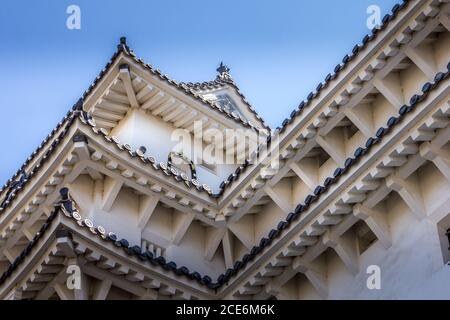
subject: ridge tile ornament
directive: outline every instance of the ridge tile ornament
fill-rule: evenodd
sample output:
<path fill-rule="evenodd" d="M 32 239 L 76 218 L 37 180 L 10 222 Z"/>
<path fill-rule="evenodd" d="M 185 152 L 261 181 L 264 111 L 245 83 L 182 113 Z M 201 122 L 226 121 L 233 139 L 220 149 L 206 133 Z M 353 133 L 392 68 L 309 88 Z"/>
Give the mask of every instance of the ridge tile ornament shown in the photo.
<path fill-rule="evenodd" d="M 216 70 L 218 72 L 217 79 L 222 80 L 222 81 L 233 82 L 233 80 L 229 72 L 230 70 L 230 68 L 226 66 L 222 61 L 219 66 Z"/>
<path fill-rule="evenodd" d="M 0 203 L 0 207 L 3 207 L 11 202 L 12 199 L 14 199 L 16 192 L 20 191 L 28 180 L 29 176 L 25 171 L 21 170 L 20 177 L 19 179 L 10 183 L 4 200 Z"/>

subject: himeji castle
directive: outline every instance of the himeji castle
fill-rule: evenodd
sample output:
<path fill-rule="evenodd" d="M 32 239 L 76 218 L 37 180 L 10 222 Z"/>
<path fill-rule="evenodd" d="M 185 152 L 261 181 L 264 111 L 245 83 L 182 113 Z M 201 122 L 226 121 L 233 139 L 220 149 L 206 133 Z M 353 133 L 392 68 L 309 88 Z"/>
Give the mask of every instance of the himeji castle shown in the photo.
<path fill-rule="evenodd" d="M 121 38 L 111 59 L 84 94 L 0 191 L 0 299 L 10 300 L 213 299 L 405 299 L 450 298 L 450 82 L 450 0 L 412 0 L 399 3 L 382 20 L 382 24 L 363 38 L 311 92 L 278 128 L 270 128 L 246 99 L 225 64 L 221 63 L 213 80 L 200 83 L 177 82 L 136 56 L 125 37 Z"/>

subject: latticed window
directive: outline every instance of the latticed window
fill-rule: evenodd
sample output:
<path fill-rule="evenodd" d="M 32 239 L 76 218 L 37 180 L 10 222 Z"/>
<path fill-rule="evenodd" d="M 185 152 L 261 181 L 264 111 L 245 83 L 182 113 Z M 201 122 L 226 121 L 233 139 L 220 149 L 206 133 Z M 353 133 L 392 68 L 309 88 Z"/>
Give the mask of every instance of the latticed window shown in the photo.
<path fill-rule="evenodd" d="M 216 101 L 219 106 L 227 110 L 231 113 L 234 112 L 243 117 L 242 113 L 240 111 L 237 107 L 235 103 L 231 97 L 226 94 L 221 94 L 223 95 L 217 95 L 217 101 Z"/>

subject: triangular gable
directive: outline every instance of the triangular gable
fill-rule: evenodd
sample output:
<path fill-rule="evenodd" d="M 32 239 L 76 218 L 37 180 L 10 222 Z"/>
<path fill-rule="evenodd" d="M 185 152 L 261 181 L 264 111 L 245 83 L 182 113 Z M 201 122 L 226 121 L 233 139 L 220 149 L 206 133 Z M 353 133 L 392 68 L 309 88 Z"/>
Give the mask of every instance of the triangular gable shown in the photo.
<path fill-rule="evenodd" d="M 234 111 L 236 117 L 237 116 L 243 117 L 248 121 L 255 124 L 258 127 L 270 130 L 264 121 L 256 111 L 246 99 L 231 76 L 229 72 L 230 69 L 222 63 L 217 70 L 218 74 L 215 80 L 195 83 L 184 83 L 182 84 L 190 88 L 207 100 L 217 104 L 221 107 L 233 114 Z"/>
<path fill-rule="evenodd" d="M 84 106 L 85 110 L 92 114 L 97 123 L 108 130 L 114 128 L 131 108 L 139 108 L 172 123 L 176 126 L 183 126 L 188 127 L 193 121 L 207 118 L 209 122 L 219 123 L 225 127 L 236 128 L 249 128 L 256 131 L 265 128 L 258 123 L 254 125 L 254 119 L 248 120 L 244 116 L 235 114 L 222 107 L 214 101 L 208 100 L 193 89 L 182 83 L 178 83 L 135 56 L 132 50 L 127 46 L 125 38 L 122 38 L 118 50 L 97 79 L 96 83 L 85 94 Z"/>

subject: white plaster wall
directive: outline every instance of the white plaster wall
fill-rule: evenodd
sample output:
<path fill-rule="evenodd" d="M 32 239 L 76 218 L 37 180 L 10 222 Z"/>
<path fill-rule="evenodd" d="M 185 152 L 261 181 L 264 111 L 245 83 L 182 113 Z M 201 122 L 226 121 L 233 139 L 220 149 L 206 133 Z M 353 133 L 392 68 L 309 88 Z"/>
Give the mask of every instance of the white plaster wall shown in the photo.
<path fill-rule="evenodd" d="M 152 156 L 156 158 L 157 162 L 167 162 L 168 155 L 180 142 L 172 138 L 173 130 L 181 130 L 164 121 L 160 118 L 147 113 L 139 109 L 131 109 L 123 120 L 121 120 L 111 133 L 119 138 L 122 143 L 128 143 L 134 151 L 141 146 L 145 146 L 148 149 L 146 155 Z M 214 191 L 218 191 L 218 187 L 223 180 L 232 172 L 237 168 L 237 164 L 225 165 L 219 164 L 214 173 L 200 165 L 196 165 L 198 179 L 200 183 L 208 184 Z M 201 145 L 197 149 L 191 134 L 190 136 L 195 149 L 201 155 Z M 192 153 L 187 150 L 183 153 L 187 155 Z M 191 159 L 196 162 L 192 154 Z"/>
<path fill-rule="evenodd" d="M 262 237 L 267 237 L 268 232 L 280 221 L 286 218 L 286 214 L 273 202 L 269 202 L 271 203 L 266 204 L 258 214 L 253 216 L 254 226 L 255 242 L 259 242 Z"/>
<path fill-rule="evenodd" d="M 396 115 L 397 111 L 394 107 L 382 94 L 378 94 L 374 102 L 372 102 L 372 106 L 370 110 L 367 110 L 367 112 L 371 112 L 374 120 L 373 124 L 374 130 L 375 135 L 376 130 L 381 127 L 386 125 L 387 119 L 392 116 Z"/>
<path fill-rule="evenodd" d="M 386 209 L 392 237 L 392 246 L 386 249 L 377 241 L 359 257 L 360 271 L 356 276 L 350 273 L 337 255 L 331 249 L 327 252 L 329 295 L 329 299 L 450 299 L 450 266 L 446 265 L 442 256 L 442 245 L 446 249 L 448 243 L 440 241 L 435 219 L 429 216 L 421 221 L 417 220 L 406 205 L 396 193 L 392 193 L 386 204 Z M 428 214 L 448 200 L 449 195 L 444 195 L 448 189 L 448 184 L 438 176 L 436 169 L 424 168 L 422 175 L 430 173 L 423 181 L 427 187 L 434 178 L 434 187 L 427 189 L 430 194 L 423 198 L 433 199 L 433 203 L 428 202 Z M 381 269 L 381 290 L 369 290 L 365 284 L 369 275 L 366 272 L 368 265 L 378 265 Z M 310 292 L 306 289 L 305 298 L 311 297 Z M 300 299 L 304 290 L 300 287 Z M 436 197 L 436 193 L 440 193 L 440 197 Z"/>
<path fill-rule="evenodd" d="M 450 44 L 450 33 L 441 33 L 438 38 L 433 44 L 433 49 L 435 62 L 438 70 L 445 70 L 446 67 L 449 62 Z"/>
<path fill-rule="evenodd" d="M 206 274 L 212 277 L 218 277 L 224 270 L 224 263 L 223 254 L 220 253 L 215 255 L 211 261 L 204 259 L 205 246 L 206 242 L 206 228 L 202 226 L 197 222 L 194 222 L 189 229 L 179 246 L 170 245 L 166 250 L 165 255 L 167 259 L 177 262 L 179 267 L 184 266 L 188 267 L 191 271 L 196 271 L 202 274 Z"/>
<path fill-rule="evenodd" d="M 136 245 L 141 246 L 141 240 L 147 240 L 164 250 L 163 256 L 168 261 L 172 260 L 180 266 L 187 266 L 190 270 L 200 272 L 214 277 L 219 275 L 225 270 L 223 252 L 218 252 L 211 261 L 207 261 L 204 256 L 206 241 L 206 228 L 197 221 L 193 222 L 179 245 L 171 244 L 175 231 L 175 220 L 183 213 L 171 208 L 167 208 L 158 203 L 149 221 L 142 231 L 138 226 L 139 211 L 141 198 L 130 188 L 122 187 L 109 212 L 102 210 L 103 181 L 94 182 L 88 175 L 81 175 L 70 186 L 71 195 L 76 202 L 83 218 L 88 218 L 92 220 L 95 226 L 102 225 L 108 232 L 113 231 L 119 239 L 124 238 L 128 240 L 131 246 Z M 144 235 L 151 233 L 151 239 Z M 236 250 L 240 249 L 239 245 Z"/>
<path fill-rule="evenodd" d="M 309 280 L 303 275 L 299 273 L 296 277 L 296 283 L 297 285 L 295 295 L 300 297 L 304 300 L 316 300 L 320 299 L 320 297 L 315 289 L 311 284 Z"/>
<path fill-rule="evenodd" d="M 405 102 L 409 102 L 409 100 L 413 95 L 421 92 L 421 86 L 428 81 L 433 80 L 427 77 L 414 63 L 406 69 L 400 72 L 400 80 L 402 85 L 402 89 Z"/>
<path fill-rule="evenodd" d="M 311 193 L 311 189 L 299 178 L 295 176 L 291 178 L 292 186 L 292 202 L 293 206 L 294 206 L 299 203 L 303 202 L 307 195 Z"/>

